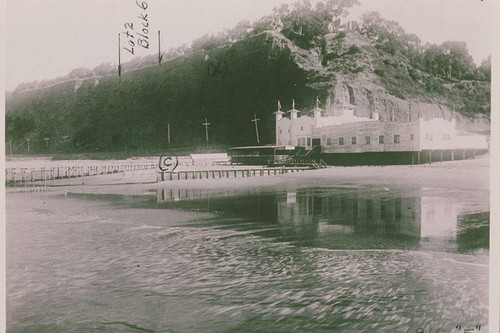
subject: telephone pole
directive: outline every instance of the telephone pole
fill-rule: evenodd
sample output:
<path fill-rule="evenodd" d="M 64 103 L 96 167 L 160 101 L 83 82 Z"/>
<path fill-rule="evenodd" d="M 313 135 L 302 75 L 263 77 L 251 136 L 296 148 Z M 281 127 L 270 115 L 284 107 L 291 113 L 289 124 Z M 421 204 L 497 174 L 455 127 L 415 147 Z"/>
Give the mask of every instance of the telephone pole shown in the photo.
<path fill-rule="evenodd" d="M 167 138 L 169 150 L 171 148 L 170 135 L 170 123 L 167 123 Z"/>
<path fill-rule="evenodd" d="M 261 119 L 257 119 L 256 116 L 256 114 L 254 114 L 254 119 L 250 121 L 255 123 L 256 136 L 257 140 L 257 144 L 260 144 L 258 129 L 258 125 L 257 122 Z"/>
<path fill-rule="evenodd" d="M 205 118 L 205 122 L 201 124 L 204 126 L 205 126 L 206 134 L 206 144 L 208 148 L 208 126 L 211 124 L 207 122 L 207 118 Z"/>
<path fill-rule="evenodd" d="M 121 50 L 120 37 L 120 33 L 118 33 L 118 74 L 120 78 L 121 76 Z"/>
<path fill-rule="evenodd" d="M 161 52 L 160 35 L 160 30 L 158 30 L 158 58 L 159 66 L 161 66 L 162 59 L 163 55 L 162 57 Z"/>

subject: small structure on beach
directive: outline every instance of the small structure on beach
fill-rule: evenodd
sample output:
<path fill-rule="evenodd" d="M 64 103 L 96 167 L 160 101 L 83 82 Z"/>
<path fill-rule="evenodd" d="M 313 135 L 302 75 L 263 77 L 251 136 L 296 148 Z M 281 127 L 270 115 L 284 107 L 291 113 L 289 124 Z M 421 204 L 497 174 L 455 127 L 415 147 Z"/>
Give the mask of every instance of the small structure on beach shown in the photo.
<path fill-rule="evenodd" d="M 295 153 L 295 147 L 287 145 L 273 145 L 271 146 L 249 146 L 229 148 L 228 153 L 231 160 L 231 164 L 258 165 L 272 165 L 277 164 L 287 159 Z"/>

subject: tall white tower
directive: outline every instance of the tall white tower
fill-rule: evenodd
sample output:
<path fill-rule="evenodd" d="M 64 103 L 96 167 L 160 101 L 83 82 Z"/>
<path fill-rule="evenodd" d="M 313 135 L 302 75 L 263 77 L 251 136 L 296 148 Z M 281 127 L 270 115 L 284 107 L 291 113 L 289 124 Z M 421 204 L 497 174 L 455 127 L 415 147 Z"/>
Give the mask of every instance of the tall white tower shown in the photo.
<path fill-rule="evenodd" d="M 292 109 L 288 111 L 290 114 L 290 118 L 291 120 L 296 119 L 297 119 L 297 115 L 300 111 L 295 109 L 295 103 L 294 98 L 292 104 Z"/>
<path fill-rule="evenodd" d="M 289 141 L 291 145 L 295 144 L 296 137 L 295 136 L 295 127 L 296 125 L 294 120 L 298 119 L 297 118 L 297 116 L 300 111 L 295 109 L 295 101 L 293 98 L 292 105 L 292 109 L 288 111 L 290 114 L 290 130 Z"/>
<path fill-rule="evenodd" d="M 319 106 L 320 102 L 318 97 L 316 97 L 316 106 L 313 110 L 314 120 L 313 124 L 314 128 L 318 128 L 320 125 L 321 112 L 323 111 Z"/>

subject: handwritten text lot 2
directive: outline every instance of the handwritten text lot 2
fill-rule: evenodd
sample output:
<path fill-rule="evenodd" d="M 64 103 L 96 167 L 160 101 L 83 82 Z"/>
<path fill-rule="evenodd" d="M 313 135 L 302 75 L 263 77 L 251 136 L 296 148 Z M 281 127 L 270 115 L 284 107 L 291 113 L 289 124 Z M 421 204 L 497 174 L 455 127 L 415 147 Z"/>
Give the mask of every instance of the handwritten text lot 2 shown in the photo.
<path fill-rule="evenodd" d="M 147 9 L 148 9 L 148 3 L 145 1 L 141 1 L 135 0 L 136 5 L 142 10 L 137 17 L 139 19 L 139 23 L 134 25 L 135 22 L 128 22 L 124 24 L 126 31 L 121 32 L 127 37 L 127 45 L 122 48 L 134 55 L 135 53 L 135 47 L 139 46 L 145 49 L 149 49 L 149 25 Z"/>

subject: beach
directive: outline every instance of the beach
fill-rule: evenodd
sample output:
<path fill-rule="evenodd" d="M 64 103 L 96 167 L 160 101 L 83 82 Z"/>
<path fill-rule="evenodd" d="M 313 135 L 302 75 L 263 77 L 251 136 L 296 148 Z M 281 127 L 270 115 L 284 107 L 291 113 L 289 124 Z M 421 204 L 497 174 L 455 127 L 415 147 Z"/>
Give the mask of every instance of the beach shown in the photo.
<path fill-rule="evenodd" d="M 405 184 L 410 186 L 435 187 L 454 189 L 460 189 L 489 190 L 490 184 L 489 153 L 472 159 L 455 161 L 439 162 L 431 164 L 413 165 L 337 167 L 329 167 L 325 169 L 303 171 L 292 174 L 245 178 L 203 179 L 176 180 L 160 182 L 156 182 L 156 174 L 155 170 L 136 172 L 123 172 L 115 174 L 56 180 L 48 183 L 57 186 L 57 190 L 62 191 L 64 186 L 68 186 L 67 191 L 76 193 L 125 194 L 141 194 L 161 188 L 198 188 L 202 189 L 231 188 L 246 188 L 304 183 L 312 181 L 324 181 L 328 184 L 339 184 L 352 182 L 358 184 L 389 186 L 396 184 Z M 245 168 L 241 167 L 201 165 L 202 166 L 181 166 L 176 171 L 193 170 L 219 170 Z M 140 163 L 154 163 L 155 159 L 140 159 Z M 125 163 L 130 161 L 113 161 L 113 163 Z M 65 165 L 71 165 L 71 161 L 65 161 Z M 11 191 L 19 191 L 20 187 Z"/>
<path fill-rule="evenodd" d="M 333 167 L 281 175 L 244 178 L 202 179 L 156 182 L 155 170 L 122 172 L 106 175 L 52 180 L 45 186 L 7 187 L 6 203 L 7 231 L 7 326 L 9 332 L 77 332 L 100 331 L 124 332 L 139 331 L 156 332 L 219 331 L 330 332 L 451 330 L 459 324 L 469 327 L 482 326 L 482 331 L 488 331 L 489 209 L 489 156 L 484 155 L 470 160 L 435 163 L 430 165 Z"/>

